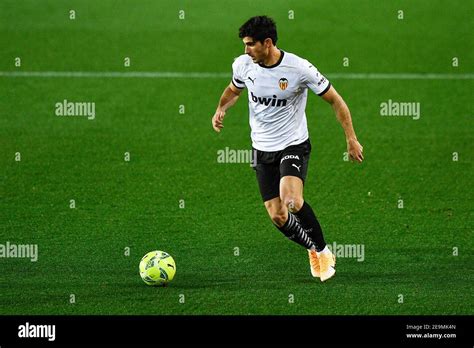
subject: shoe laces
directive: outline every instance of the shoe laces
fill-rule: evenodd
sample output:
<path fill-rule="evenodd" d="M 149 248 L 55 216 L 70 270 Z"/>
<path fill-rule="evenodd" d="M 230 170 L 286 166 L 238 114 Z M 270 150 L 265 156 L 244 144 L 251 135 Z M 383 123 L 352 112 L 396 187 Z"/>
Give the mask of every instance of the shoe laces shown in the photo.
<path fill-rule="evenodd" d="M 319 257 L 321 262 L 320 263 L 322 270 L 324 271 L 328 270 L 332 260 L 332 254 L 328 253 L 330 254 L 321 254 Z"/>

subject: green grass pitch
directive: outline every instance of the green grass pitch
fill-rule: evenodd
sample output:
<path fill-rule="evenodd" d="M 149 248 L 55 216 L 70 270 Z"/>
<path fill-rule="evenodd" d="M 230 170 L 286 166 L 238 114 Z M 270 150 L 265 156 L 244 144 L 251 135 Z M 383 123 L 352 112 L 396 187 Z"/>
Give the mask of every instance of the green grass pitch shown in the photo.
<path fill-rule="evenodd" d="M 473 314 L 473 192 L 472 101 L 474 61 L 472 27 L 474 3 L 466 1 L 294 1 L 24 1 L 2 0 L 0 8 L 0 243 L 38 244 L 38 262 L 23 258 L 0 258 L 0 314 Z M 308 99 L 307 114 L 313 148 L 304 198 L 314 207 L 329 243 L 364 245 L 364 261 L 349 257 L 338 257 L 336 277 L 324 284 L 311 278 L 306 251 L 282 236 L 271 224 L 260 198 L 254 172 L 247 164 L 217 163 L 219 149 L 250 149 L 246 93 L 228 113 L 221 134 L 213 132 L 210 121 L 224 87 L 230 82 L 233 58 L 243 53 L 243 44 L 237 36 L 238 27 L 252 15 L 267 14 L 277 21 L 279 37 L 278 47 L 310 60 L 328 77 L 350 107 L 357 135 L 364 148 L 365 162 L 359 165 L 344 161 L 345 138 L 331 108 L 313 93 Z M 167 288 L 146 287 L 138 275 L 138 265 L 143 254 L 156 249 L 168 251 L 177 262 L 177 276 Z M 7 76 L 4 72 L 45 72 L 49 71 L 112 72 L 202 72 L 226 74 L 205 78 L 164 78 Z M 55 104 L 64 100 L 96 103 L 96 119 L 55 116 Z M 380 116 L 380 104 L 388 100 L 421 103 L 421 118 Z M 434 79 L 348 79 L 353 73 L 440 74 Z M 124 57 L 130 57 L 130 67 L 124 67 Z M 468 78 L 441 78 L 453 74 Z M 342 65 L 344 57 L 349 58 L 349 66 Z M 127 151 L 131 161 L 123 160 Z"/>

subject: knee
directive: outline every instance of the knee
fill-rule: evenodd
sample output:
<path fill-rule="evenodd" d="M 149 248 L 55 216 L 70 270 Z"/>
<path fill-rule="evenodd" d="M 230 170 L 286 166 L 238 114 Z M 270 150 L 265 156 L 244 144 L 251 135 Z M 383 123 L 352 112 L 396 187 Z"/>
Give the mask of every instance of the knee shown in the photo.
<path fill-rule="evenodd" d="M 285 211 L 281 210 L 282 211 L 275 211 L 270 213 L 270 217 L 273 223 L 279 227 L 281 227 L 285 224 L 287 219 L 287 214 L 286 216 Z"/>
<path fill-rule="evenodd" d="M 284 204 L 288 209 L 291 213 L 297 212 L 301 209 L 304 203 L 303 197 L 299 197 L 295 195 L 285 195 L 285 196 L 281 198 Z"/>
<path fill-rule="evenodd" d="M 273 223 L 279 227 L 282 227 L 286 222 L 287 216 L 287 212 L 285 206 L 282 205 L 280 200 L 278 199 L 279 200 L 274 200 L 266 202 L 265 203 L 265 207 L 269 215 L 269 216 Z"/>

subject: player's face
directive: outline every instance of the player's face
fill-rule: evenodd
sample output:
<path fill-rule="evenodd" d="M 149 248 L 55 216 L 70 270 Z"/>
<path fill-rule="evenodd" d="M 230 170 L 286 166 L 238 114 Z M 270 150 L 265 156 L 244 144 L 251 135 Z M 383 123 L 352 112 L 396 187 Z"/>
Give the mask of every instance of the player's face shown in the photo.
<path fill-rule="evenodd" d="M 252 57 L 253 63 L 263 63 L 264 59 L 268 56 L 269 52 L 269 48 L 267 44 L 267 43 L 262 44 L 260 41 L 257 41 L 250 37 L 244 37 L 243 42 L 245 46 L 245 54 L 247 54 Z"/>

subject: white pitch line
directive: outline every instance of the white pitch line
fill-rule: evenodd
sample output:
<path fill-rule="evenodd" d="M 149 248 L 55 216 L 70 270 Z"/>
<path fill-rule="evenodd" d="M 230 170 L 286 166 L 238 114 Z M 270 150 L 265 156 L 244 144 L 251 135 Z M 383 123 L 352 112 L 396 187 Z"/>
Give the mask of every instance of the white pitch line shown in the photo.
<path fill-rule="evenodd" d="M 91 71 L 87 72 L 83 71 L 0 71 L 0 77 L 29 77 L 52 78 L 112 78 L 196 78 L 201 79 L 224 78 L 231 78 L 231 73 L 207 72 L 148 72 L 144 71 L 128 72 L 97 72 Z M 450 73 L 327 73 L 326 76 L 331 79 L 362 80 L 456 80 L 470 80 L 474 79 L 474 73 L 462 73 L 458 74 Z"/>
<path fill-rule="evenodd" d="M 474 74 L 470 73 L 464 74 L 423 73 L 331 73 L 327 73 L 328 78 L 337 79 L 356 79 L 379 80 L 404 80 L 408 79 L 415 80 L 430 80 L 459 79 L 463 80 L 465 79 L 470 80 L 474 79 Z"/>
<path fill-rule="evenodd" d="M 9 77 L 43 77 L 47 78 L 64 77 L 89 78 L 201 78 L 205 79 L 214 78 L 231 78 L 232 74 L 230 73 L 212 73 L 190 72 L 142 72 L 138 71 L 134 72 L 102 72 L 64 71 L 0 71 L 0 76 Z"/>

